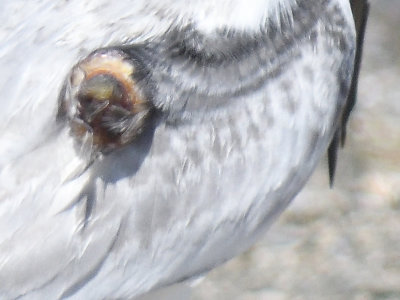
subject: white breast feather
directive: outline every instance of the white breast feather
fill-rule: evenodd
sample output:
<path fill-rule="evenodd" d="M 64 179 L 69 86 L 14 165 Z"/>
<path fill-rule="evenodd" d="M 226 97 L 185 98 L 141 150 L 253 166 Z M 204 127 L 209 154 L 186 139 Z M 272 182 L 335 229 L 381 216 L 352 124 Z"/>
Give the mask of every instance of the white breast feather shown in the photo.
<path fill-rule="evenodd" d="M 303 104 L 296 122 L 281 106 L 268 106 L 260 100 L 266 95 L 275 99 L 283 99 L 284 95 L 277 93 L 278 82 L 273 81 L 250 99 L 244 99 L 244 106 L 228 112 L 237 115 L 237 120 L 215 134 L 218 122 L 180 129 L 164 126 L 157 128 L 154 138 L 156 142 L 133 179 L 125 177 L 110 183 L 100 177 L 92 181 L 92 169 L 84 173 L 85 161 L 77 157 L 71 138 L 65 129 L 55 134 L 53 129 L 58 95 L 65 76 L 76 60 L 96 48 L 127 40 L 140 41 L 164 34 L 172 23 L 194 24 L 205 33 L 224 27 L 255 32 L 266 18 L 275 18 L 285 9 L 290 19 L 290 6 L 296 0 L 156 1 L 141 0 L 131 1 L 87 0 L 53 1 L 48 0 L 34 1 L 15 0 L 0 3 L 1 24 L 0 33 L 0 99 L 2 107 L 0 117 L 0 298 L 49 299 L 65 294 L 86 299 L 110 297 L 126 297 L 141 293 L 158 285 L 171 283 L 206 266 L 210 268 L 243 250 L 254 241 L 259 233 L 258 226 L 266 227 L 275 217 L 264 220 L 265 216 L 280 210 L 287 204 L 284 200 L 278 210 L 274 201 L 280 198 L 272 193 L 282 182 L 282 175 L 293 171 L 293 167 L 301 165 L 306 176 L 311 172 L 319 158 L 304 162 L 307 153 L 299 151 L 294 154 L 294 163 L 288 160 L 289 153 L 302 148 L 304 140 L 310 140 L 310 129 L 320 125 L 326 133 L 316 145 L 317 149 L 325 149 L 331 137 L 328 131 L 335 109 L 328 104 L 337 102 L 337 90 L 329 87 L 335 84 L 335 78 L 329 71 L 339 57 L 326 57 L 323 52 L 310 57 L 311 50 L 304 49 L 304 61 L 317 70 L 315 81 L 301 82 L 303 67 L 301 61 L 281 75 L 294 82 L 293 91 L 311 96 L 296 99 Z M 82 232 L 86 201 L 74 202 L 89 182 L 97 197 L 90 226 Z M 131 158 L 141 155 L 132 151 L 119 153 L 127 159 L 107 157 L 110 169 L 118 173 Z M 338 0 L 350 25 L 352 21 L 348 0 Z M 218 138 L 224 157 L 209 157 L 207 151 L 212 152 Z M 275 111 L 275 127 L 268 126 L 265 111 Z M 308 113 L 310 107 L 329 117 L 322 119 Z M 281 160 L 273 160 L 275 146 L 282 150 Z M 198 162 L 192 150 L 200 150 L 199 155 L 208 158 Z M 257 131 L 251 131 L 250 118 L 258 125 Z M 209 190 L 215 191 L 213 198 L 206 197 Z M 288 140 L 286 135 L 294 133 L 298 136 Z M 267 193 L 271 193 L 271 201 L 264 201 Z M 265 134 L 265 139 L 256 138 L 256 134 Z M 234 131 L 240 132 L 239 138 L 235 138 Z M 235 151 L 237 145 L 246 150 Z M 196 149 L 185 147 L 189 142 Z M 288 201 L 294 191 L 288 191 Z"/>

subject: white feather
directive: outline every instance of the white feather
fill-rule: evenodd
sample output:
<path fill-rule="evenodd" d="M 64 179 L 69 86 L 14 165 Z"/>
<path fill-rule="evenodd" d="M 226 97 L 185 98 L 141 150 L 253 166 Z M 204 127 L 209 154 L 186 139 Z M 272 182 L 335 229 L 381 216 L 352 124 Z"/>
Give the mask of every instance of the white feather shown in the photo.
<path fill-rule="evenodd" d="M 294 83 L 291 91 L 302 105 L 295 120 L 279 103 L 286 100 L 286 95 L 277 92 L 280 83 L 274 80 L 249 99 L 243 99 L 243 105 L 226 111 L 208 123 L 179 127 L 160 125 L 154 133 L 154 143 L 133 178 L 119 174 L 135 165 L 142 153 L 133 146 L 108 156 L 88 169 L 86 159 L 79 159 L 68 132 L 55 127 L 58 94 L 65 76 L 76 61 L 96 48 L 129 40 L 140 41 L 164 34 L 172 24 L 193 24 L 206 33 L 224 27 L 247 31 L 257 31 L 266 18 L 276 18 L 281 10 L 289 9 L 294 0 L 161 1 L 157 0 L 113 1 L 105 0 L 35 1 L 13 0 L 0 3 L 0 13 L 2 18 L 0 54 L 0 172 L 0 298 L 51 299 L 63 296 L 81 299 L 128 298 L 207 270 L 246 249 L 275 218 L 297 192 L 294 188 L 278 195 L 280 185 L 294 169 L 300 168 L 304 175 L 298 185 L 302 186 L 329 142 L 338 94 L 334 76 L 329 71 L 338 58 L 307 48 L 302 50 L 303 58 L 290 69 L 282 71 L 281 77 Z M 314 127 L 321 127 L 321 138 L 316 145 L 319 154 L 309 161 L 304 146 Z M 82 224 L 87 209 L 86 202 L 92 193 L 96 197 L 89 225 Z M 315 80 L 306 82 L 301 79 L 305 64 L 316 70 Z M 351 16 L 348 1 L 338 0 L 347 17 Z M 270 112 L 276 117 L 271 127 L 266 117 Z M 106 166 L 102 176 L 96 176 L 96 167 Z M 210 156 L 217 146 L 216 139 L 222 156 Z M 270 105 L 264 101 L 266 95 L 275 102 Z M 229 120 L 230 114 L 238 115 L 234 123 Z M 310 108 L 317 111 L 319 115 L 309 115 Z M 257 127 L 254 132 L 250 120 L 255 120 Z M 78 197 L 86 189 L 83 200 Z"/>

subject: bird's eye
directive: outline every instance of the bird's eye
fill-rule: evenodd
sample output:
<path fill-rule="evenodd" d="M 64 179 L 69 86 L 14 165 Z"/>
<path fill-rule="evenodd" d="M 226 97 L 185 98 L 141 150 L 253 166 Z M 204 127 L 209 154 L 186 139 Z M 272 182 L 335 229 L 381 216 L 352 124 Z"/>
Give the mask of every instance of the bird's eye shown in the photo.
<path fill-rule="evenodd" d="M 103 49 L 93 53 L 74 66 L 68 78 L 60 98 L 60 108 L 68 118 L 72 135 L 80 142 L 90 140 L 91 145 L 98 151 L 105 152 L 124 145 L 130 142 L 142 131 L 145 121 L 151 110 L 151 105 L 141 91 L 135 78 L 135 64 L 123 52 L 116 50 L 109 50 Z"/>

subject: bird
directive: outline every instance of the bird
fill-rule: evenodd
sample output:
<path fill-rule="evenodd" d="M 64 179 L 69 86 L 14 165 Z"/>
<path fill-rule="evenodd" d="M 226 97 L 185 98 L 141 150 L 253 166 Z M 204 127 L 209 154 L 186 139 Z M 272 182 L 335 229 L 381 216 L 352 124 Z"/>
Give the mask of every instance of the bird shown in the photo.
<path fill-rule="evenodd" d="M 346 124 L 355 102 L 363 41 L 369 7 L 368 0 L 188 0 L 133 0 L 113 1 L 105 0 L 33 1 L 15 0 L 1 3 L 0 89 L 0 299 L 128 299 L 199 276 L 248 249 L 278 217 L 302 188 L 323 155 L 328 151 L 331 185 L 333 181 L 338 147 L 345 142 Z"/>

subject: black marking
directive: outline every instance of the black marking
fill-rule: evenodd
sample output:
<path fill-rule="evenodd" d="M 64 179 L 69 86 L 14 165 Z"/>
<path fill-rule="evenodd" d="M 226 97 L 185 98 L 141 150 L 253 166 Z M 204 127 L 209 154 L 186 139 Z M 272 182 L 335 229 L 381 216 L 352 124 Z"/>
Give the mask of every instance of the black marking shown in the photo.
<path fill-rule="evenodd" d="M 338 147 L 340 143 L 340 132 L 336 131 L 334 135 L 330 145 L 328 149 L 328 163 L 329 181 L 331 189 L 333 187 L 335 174 L 337 162 L 337 157 Z"/>
<path fill-rule="evenodd" d="M 301 58 L 301 52 L 304 46 L 314 43 L 321 28 L 315 25 L 319 23 L 330 25 L 336 21 L 328 18 L 329 12 L 326 8 L 331 1 L 326 0 L 312 2 L 308 1 L 296 2 L 291 9 L 292 16 L 288 17 L 288 12 L 282 10 L 279 24 L 274 18 L 267 19 L 258 32 L 251 34 L 224 28 L 207 35 L 196 30 L 194 26 L 188 26 L 184 28 L 172 28 L 162 39 L 149 41 L 146 47 L 151 50 L 150 60 L 152 79 L 157 83 L 154 101 L 155 106 L 164 112 L 169 122 L 183 122 L 194 119 L 193 115 L 200 115 L 200 119 L 210 116 L 212 112 L 231 104 L 265 87 L 267 83 L 274 79 L 287 69 L 290 63 Z M 340 28 L 333 34 L 341 35 Z"/>
<path fill-rule="evenodd" d="M 357 47 L 355 59 L 354 70 L 349 94 L 348 99 L 345 106 L 342 118 L 341 135 L 341 144 L 344 145 L 346 136 L 346 126 L 351 112 L 356 102 L 357 96 L 358 81 L 361 64 L 363 48 L 365 33 L 369 12 L 370 6 L 368 0 L 351 0 L 351 5 L 355 21 L 357 33 Z"/>
<path fill-rule="evenodd" d="M 346 135 L 346 127 L 350 114 L 356 102 L 357 96 L 358 81 L 361 63 L 363 46 L 369 10 L 370 6 L 368 0 L 352 0 L 350 1 L 356 28 L 356 50 L 353 73 L 349 92 L 344 107 L 339 126 L 334 135 L 328 150 L 328 162 L 330 186 L 333 186 L 337 161 L 338 148 L 340 144 L 344 146 Z M 343 88 L 341 83 L 341 91 Z"/>

